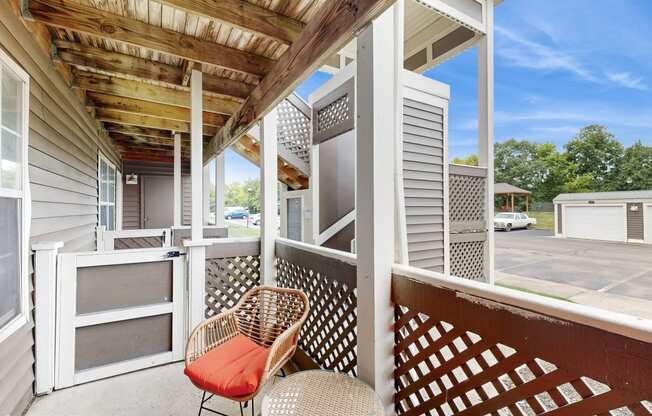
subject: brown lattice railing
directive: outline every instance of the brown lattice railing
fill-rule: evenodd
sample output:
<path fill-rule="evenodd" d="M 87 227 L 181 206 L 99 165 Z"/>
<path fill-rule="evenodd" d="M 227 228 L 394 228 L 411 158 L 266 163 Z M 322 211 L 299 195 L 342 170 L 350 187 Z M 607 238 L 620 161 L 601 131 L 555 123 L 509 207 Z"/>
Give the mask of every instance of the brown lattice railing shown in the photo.
<path fill-rule="evenodd" d="M 395 407 L 397 415 L 573 415 L 651 415 L 652 379 L 652 327 L 629 317 L 620 316 L 607 319 L 592 309 L 522 293 L 465 281 L 455 282 L 409 268 L 396 267 L 392 282 L 392 297 L 395 304 Z"/>
<path fill-rule="evenodd" d="M 209 317 L 233 307 L 244 293 L 255 286 L 260 285 L 260 239 L 225 239 L 208 247 L 206 251 L 205 316 Z"/>
<path fill-rule="evenodd" d="M 277 286 L 301 289 L 308 296 L 310 303 L 310 313 L 301 333 L 299 345 L 302 352 L 315 364 L 323 368 L 356 375 L 357 356 L 356 351 L 357 340 L 356 333 L 356 309 L 357 305 L 355 257 L 350 254 L 278 238 L 276 243 L 277 269 Z"/>

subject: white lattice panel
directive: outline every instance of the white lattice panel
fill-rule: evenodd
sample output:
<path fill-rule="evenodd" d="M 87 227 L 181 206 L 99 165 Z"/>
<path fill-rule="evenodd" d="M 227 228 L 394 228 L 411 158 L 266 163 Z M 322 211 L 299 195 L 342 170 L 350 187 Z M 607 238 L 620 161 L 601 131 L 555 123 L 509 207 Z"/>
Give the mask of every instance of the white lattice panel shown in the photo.
<path fill-rule="evenodd" d="M 349 106 L 352 104 L 347 93 L 330 104 L 319 111 L 317 115 L 317 127 L 320 132 L 328 130 L 343 122 L 350 120 L 350 111 Z"/>
<path fill-rule="evenodd" d="M 280 146 L 283 146 L 307 164 L 309 163 L 311 139 L 310 134 L 311 120 L 286 99 L 278 105 L 278 142 Z"/>
<path fill-rule="evenodd" d="M 486 179 L 484 177 L 450 174 L 449 196 L 450 200 L 449 213 L 452 231 L 486 229 L 485 210 Z"/>

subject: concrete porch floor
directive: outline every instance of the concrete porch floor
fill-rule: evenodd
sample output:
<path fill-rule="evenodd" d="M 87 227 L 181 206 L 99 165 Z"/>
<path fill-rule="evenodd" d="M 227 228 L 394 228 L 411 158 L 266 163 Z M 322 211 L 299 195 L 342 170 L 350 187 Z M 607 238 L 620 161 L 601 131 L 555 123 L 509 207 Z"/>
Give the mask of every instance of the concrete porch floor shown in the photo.
<path fill-rule="evenodd" d="M 197 415 L 202 392 L 193 385 L 183 373 L 184 366 L 182 362 L 152 368 L 101 380 L 57 391 L 45 396 L 37 397 L 27 412 L 27 416 L 117 416 L 139 415 L 176 416 Z M 229 415 L 240 416 L 239 407 L 236 402 L 214 397 L 206 405 Z M 265 390 L 263 390 L 256 399 L 256 415 L 259 411 L 259 405 Z M 211 412 L 205 411 L 201 415 L 211 415 Z M 245 415 L 250 415 L 250 409 L 246 409 Z"/>

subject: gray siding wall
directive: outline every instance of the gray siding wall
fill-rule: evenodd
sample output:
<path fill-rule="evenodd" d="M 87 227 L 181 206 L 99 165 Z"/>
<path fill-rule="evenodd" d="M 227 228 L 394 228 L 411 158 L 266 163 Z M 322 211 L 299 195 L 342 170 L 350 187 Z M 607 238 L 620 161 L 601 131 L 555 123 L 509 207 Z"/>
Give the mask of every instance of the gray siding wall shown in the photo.
<path fill-rule="evenodd" d="M 627 239 L 644 240 L 644 208 L 642 203 L 627 203 Z M 632 211 L 633 208 L 637 210 Z"/>
<path fill-rule="evenodd" d="M 97 223 L 97 152 L 99 148 L 119 166 L 117 154 L 100 138 L 94 122 L 85 111 L 79 99 L 66 84 L 12 8 L 11 1 L 1 1 L 0 6 L 0 47 L 30 75 L 29 151 L 28 156 L 32 203 L 31 241 L 44 240 L 59 240 L 65 243 L 63 251 L 95 249 L 95 227 Z M 21 414 L 33 396 L 33 324 L 29 323 L 0 344 L 0 414 Z"/>
<path fill-rule="evenodd" d="M 409 265 L 433 271 L 443 272 L 444 263 L 443 176 L 443 109 L 404 98 L 403 135 L 403 165 L 404 187 Z"/>
<path fill-rule="evenodd" d="M 561 204 L 557 204 L 559 205 L 556 205 L 557 213 L 557 230 L 558 234 L 562 234 L 563 232 L 563 228 L 562 224 L 563 224 L 562 212 L 563 212 Z"/>
<path fill-rule="evenodd" d="M 123 229 L 140 229 L 141 227 L 140 221 L 141 217 L 140 204 L 140 183 L 128 185 L 125 182 L 125 176 L 123 176 Z"/>
<path fill-rule="evenodd" d="M 182 225 L 190 226 L 192 218 L 192 194 L 191 196 L 192 188 L 192 183 L 191 176 L 182 176 Z"/>

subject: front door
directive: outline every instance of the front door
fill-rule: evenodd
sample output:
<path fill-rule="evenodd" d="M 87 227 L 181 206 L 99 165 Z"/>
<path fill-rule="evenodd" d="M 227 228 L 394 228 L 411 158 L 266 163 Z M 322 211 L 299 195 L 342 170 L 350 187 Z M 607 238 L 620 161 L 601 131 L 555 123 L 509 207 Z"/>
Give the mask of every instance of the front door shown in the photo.
<path fill-rule="evenodd" d="M 143 224 L 145 229 L 158 228 L 167 228 L 173 226 L 173 219 L 174 211 L 173 207 L 174 201 L 173 176 L 145 176 L 143 179 Z"/>

